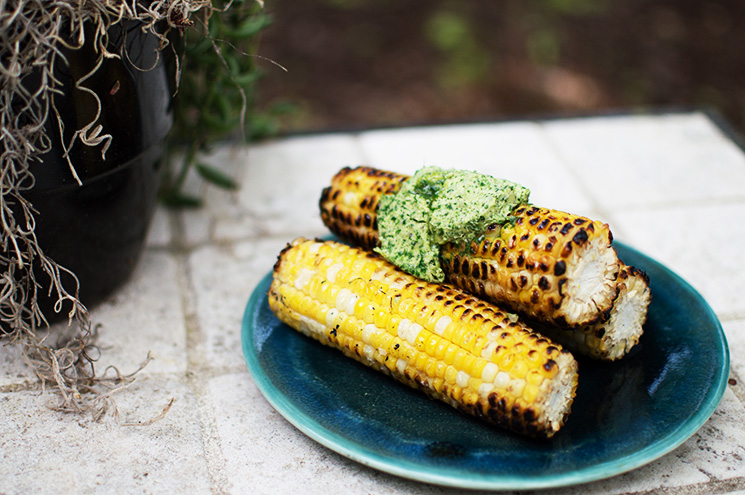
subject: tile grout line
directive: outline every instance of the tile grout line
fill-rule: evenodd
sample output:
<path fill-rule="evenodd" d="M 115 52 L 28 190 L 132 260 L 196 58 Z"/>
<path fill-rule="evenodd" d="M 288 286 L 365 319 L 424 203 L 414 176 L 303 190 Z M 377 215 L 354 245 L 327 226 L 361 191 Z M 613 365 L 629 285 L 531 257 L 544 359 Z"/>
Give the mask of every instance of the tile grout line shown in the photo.
<path fill-rule="evenodd" d="M 222 453 L 222 447 L 216 428 L 215 416 L 207 397 L 205 386 L 199 375 L 204 366 L 196 356 L 198 347 L 204 336 L 196 309 L 196 292 L 193 286 L 189 258 L 192 250 L 186 245 L 183 221 L 183 215 L 179 212 L 173 212 L 169 216 L 173 239 L 169 250 L 178 267 L 177 274 L 186 338 L 186 385 L 193 394 L 197 403 L 197 415 L 200 428 L 203 456 L 212 494 L 229 494 L 229 482 L 222 473 L 222 468 L 226 462 Z"/>
<path fill-rule="evenodd" d="M 557 145 L 555 141 L 551 136 L 543 122 L 538 121 L 536 124 L 538 131 L 546 144 L 552 155 L 562 167 L 566 173 L 582 192 L 584 197 L 588 199 L 591 205 L 592 210 L 604 218 L 614 218 L 612 212 L 601 206 L 598 202 L 594 194 L 587 187 L 573 166 L 571 166 L 570 161 Z M 619 237 L 624 235 L 623 231 L 619 231 Z"/>
<path fill-rule="evenodd" d="M 648 491 L 637 492 L 635 495 L 651 495 L 655 494 L 664 495 L 698 495 L 718 493 L 723 494 L 741 490 L 745 487 L 745 477 L 739 477 L 726 480 L 711 480 L 707 482 L 668 488 L 662 487 Z"/>
<path fill-rule="evenodd" d="M 675 201 L 638 203 L 623 205 L 621 210 L 611 210 L 599 203 L 593 191 L 588 189 L 581 177 L 552 138 L 543 122 L 537 121 L 537 126 L 552 154 L 590 202 L 592 209 L 605 218 L 609 219 L 615 219 L 615 215 L 620 211 L 625 212 L 636 212 L 650 210 L 678 209 L 683 208 L 722 207 L 741 205 L 745 204 L 745 195 L 738 194 L 725 197 L 715 197 L 701 198 L 694 201 Z M 617 237 L 626 236 L 621 227 L 614 227 L 614 235 L 618 231 Z"/>

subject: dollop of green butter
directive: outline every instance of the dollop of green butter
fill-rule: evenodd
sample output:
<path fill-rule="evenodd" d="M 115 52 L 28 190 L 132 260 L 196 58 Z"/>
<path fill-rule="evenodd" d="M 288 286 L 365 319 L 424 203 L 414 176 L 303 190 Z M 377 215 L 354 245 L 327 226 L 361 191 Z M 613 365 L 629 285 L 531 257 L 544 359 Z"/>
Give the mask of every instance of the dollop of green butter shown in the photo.
<path fill-rule="evenodd" d="M 442 282 L 445 276 L 440 263 L 440 247 L 449 242 L 470 241 L 484 234 L 489 225 L 507 223 L 514 207 L 528 202 L 530 190 L 516 183 L 471 171 L 447 170 L 435 167 L 426 167 L 404 182 L 398 193 L 382 196 L 378 210 L 378 226 L 380 245 L 376 250 L 385 258 L 405 271 L 419 278 L 432 282 Z"/>

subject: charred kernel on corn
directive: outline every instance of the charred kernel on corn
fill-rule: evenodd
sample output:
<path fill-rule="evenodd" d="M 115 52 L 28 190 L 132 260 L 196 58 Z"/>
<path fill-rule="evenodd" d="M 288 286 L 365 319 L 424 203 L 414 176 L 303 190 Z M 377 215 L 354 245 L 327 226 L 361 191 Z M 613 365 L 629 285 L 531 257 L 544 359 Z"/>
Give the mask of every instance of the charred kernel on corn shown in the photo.
<path fill-rule="evenodd" d="M 563 351 L 499 309 L 451 287 L 434 285 L 408 276 L 375 254 L 332 241 L 323 242 L 298 239 L 283 250 L 275 266 L 269 297 L 270 307 L 280 320 L 307 335 L 434 397 L 444 401 L 460 410 L 521 433 L 538 437 L 551 437 L 566 421 L 577 386 L 577 363 L 568 351 Z M 381 291 L 393 300 L 400 300 L 395 310 L 387 307 L 382 315 L 374 298 Z M 327 266 L 354 266 L 355 270 L 335 269 L 333 282 L 329 279 Z M 359 282 L 359 273 L 369 273 L 373 291 Z M 443 298 L 457 302 L 451 305 L 441 304 Z M 516 345 L 501 345 L 509 338 Z M 521 395 L 527 389 L 531 400 Z M 328 290 L 327 285 L 333 285 L 337 290 Z"/>
<path fill-rule="evenodd" d="M 589 325 L 599 320 L 611 307 L 618 292 L 616 280 L 620 265 L 616 252 L 612 247 L 612 235 L 607 225 L 587 218 L 545 208 L 522 205 L 513 210 L 514 221 L 503 226 L 491 225 L 481 239 L 469 244 L 446 244 L 440 252 L 448 283 L 539 321 L 569 327 Z M 334 177 L 330 186 L 323 192 L 320 202 L 321 216 L 328 228 L 340 238 L 369 249 L 377 246 L 377 203 L 382 195 L 395 193 L 409 176 L 359 166 L 355 169 L 345 168 Z M 363 213 L 373 216 L 372 228 L 360 229 L 333 215 L 333 209 L 343 208 L 352 217 Z M 334 194 L 337 190 L 348 193 L 348 189 L 361 197 L 376 198 L 355 209 L 348 204 L 340 205 Z"/>
<path fill-rule="evenodd" d="M 452 244 L 444 245 L 441 254 L 448 281 L 481 297 L 505 304 L 516 311 L 537 319 L 566 326 L 577 326 L 598 320 L 604 311 L 610 308 L 617 293 L 615 281 L 619 267 L 617 255 L 611 245 L 612 237 L 607 225 L 570 214 L 544 208 L 520 206 L 513 211 L 515 222 L 486 233 L 483 239 L 472 243 L 468 246 Z M 489 277 L 482 277 L 485 271 L 489 272 Z"/>

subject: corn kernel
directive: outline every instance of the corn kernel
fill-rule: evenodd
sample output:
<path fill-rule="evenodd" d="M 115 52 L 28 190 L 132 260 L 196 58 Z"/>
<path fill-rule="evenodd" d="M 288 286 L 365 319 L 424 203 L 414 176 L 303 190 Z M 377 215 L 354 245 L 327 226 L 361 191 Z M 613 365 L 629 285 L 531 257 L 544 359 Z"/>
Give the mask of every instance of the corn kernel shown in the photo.
<path fill-rule="evenodd" d="M 436 376 L 440 378 L 444 378 L 447 370 L 448 366 L 445 362 L 441 360 L 437 360 L 436 365 Z"/>
<path fill-rule="evenodd" d="M 444 329 L 441 334 L 442 338 L 450 342 L 453 342 L 453 335 L 456 331 L 458 327 L 457 323 L 452 321 L 444 328 Z"/>
<path fill-rule="evenodd" d="M 486 362 L 486 363 L 481 373 L 481 379 L 485 382 L 492 382 L 496 376 L 499 370 L 498 366 L 491 362 Z"/>
<path fill-rule="evenodd" d="M 540 371 L 536 370 L 531 370 L 527 375 L 526 379 L 529 384 L 535 385 L 539 385 L 543 382 L 544 378 L 544 377 Z"/>
<path fill-rule="evenodd" d="M 497 358 L 497 363 L 500 369 L 510 373 L 515 362 L 515 357 L 510 353 L 506 352 Z"/>
<path fill-rule="evenodd" d="M 394 335 L 398 335 L 398 328 L 400 324 L 401 318 L 394 313 L 390 315 L 386 324 L 386 330 L 389 334 Z"/>
<path fill-rule="evenodd" d="M 455 386 L 451 387 L 449 395 L 450 395 L 450 397 L 456 401 L 460 401 L 460 399 L 463 391 L 462 387 Z"/>
<path fill-rule="evenodd" d="M 438 360 L 444 360 L 445 355 L 450 343 L 444 339 L 439 339 L 436 346 L 435 350 L 434 355 Z"/>
<path fill-rule="evenodd" d="M 521 396 L 525 388 L 526 383 L 525 380 L 516 379 L 510 381 L 508 387 L 507 385 L 507 390 L 510 395 L 516 397 Z"/>
<path fill-rule="evenodd" d="M 373 339 L 374 336 L 377 331 L 377 327 L 371 324 L 366 324 L 361 333 L 361 339 L 367 344 L 377 345 L 377 342 L 374 342 Z"/>
<path fill-rule="evenodd" d="M 476 361 L 476 357 L 469 353 L 463 351 L 464 355 L 464 359 L 458 368 L 465 370 L 469 374 L 477 376 L 474 370 Z"/>
<path fill-rule="evenodd" d="M 435 356 L 435 352 L 437 347 L 438 342 L 441 340 L 437 336 L 433 334 L 429 334 L 426 338 L 424 352 L 431 356 Z"/>
<path fill-rule="evenodd" d="M 326 322 L 326 316 L 330 308 L 324 304 L 318 304 L 315 309 L 315 314 L 313 315 L 313 319 L 318 322 Z"/>
<path fill-rule="evenodd" d="M 477 377 L 481 377 L 483 370 L 489 361 L 482 358 L 478 358 L 474 357 L 474 361 L 471 367 L 471 372 L 470 370 L 471 375 Z"/>
<path fill-rule="evenodd" d="M 454 366 L 450 365 L 449 365 L 446 370 L 444 379 L 449 383 L 455 383 L 457 378 L 458 371 Z"/>
<path fill-rule="evenodd" d="M 377 327 L 385 329 L 387 325 L 388 314 L 385 310 L 378 308 L 375 313 L 373 320 L 373 322 Z"/>
<path fill-rule="evenodd" d="M 380 365 L 380 369 L 382 370 L 386 367 L 385 363 L 386 359 L 386 355 L 385 354 L 380 352 L 380 348 L 375 352 L 374 357 L 375 361 Z"/>
<path fill-rule="evenodd" d="M 510 381 L 510 375 L 500 370 L 497 374 L 494 380 L 495 386 L 500 389 L 506 389 L 509 385 Z"/>
<path fill-rule="evenodd" d="M 389 354 L 384 361 L 385 366 L 392 372 L 396 371 L 397 369 L 397 359 L 393 357 Z"/>
<path fill-rule="evenodd" d="M 467 407 L 472 407 L 477 404 L 479 399 L 479 395 L 475 392 L 469 389 L 463 392 L 461 400 Z"/>
<path fill-rule="evenodd" d="M 441 377 L 437 376 L 439 377 L 433 379 L 431 382 L 433 387 L 436 391 L 438 393 L 442 393 L 443 387 L 445 380 Z"/>
<path fill-rule="evenodd" d="M 324 302 L 325 302 L 331 306 L 335 306 L 335 302 L 339 292 L 341 290 L 339 286 L 334 285 L 330 284 L 324 284 L 325 286 Z"/>
<path fill-rule="evenodd" d="M 470 375 L 464 371 L 463 372 L 462 370 L 457 372 L 456 377 L 456 384 L 460 387 L 464 388 L 468 386 Z"/>
<path fill-rule="evenodd" d="M 489 383 L 481 383 L 478 388 L 478 395 L 484 398 L 488 397 L 489 393 L 493 391 L 495 387 L 494 386 L 493 384 Z"/>
<path fill-rule="evenodd" d="M 460 345 L 463 340 L 464 336 L 468 331 L 467 327 L 461 324 L 456 327 L 453 332 L 449 340 L 454 343 Z"/>
<path fill-rule="evenodd" d="M 483 336 L 478 336 L 475 340 L 472 345 L 471 350 L 475 355 L 480 356 L 484 348 L 487 343 L 487 339 Z"/>
<path fill-rule="evenodd" d="M 471 376 L 469 379 L 468 384 L 468 388 L 473 391 L 477 391 L 482 382 L 479 378 Z"/>
<path fill-rule="evenodd" d="M 451 317 L 454 321 L 458 321 L 460 320 L 462 315 L 466 310 L 467 309 L 464 305 L 460 304 L 454 307 L 451 313 Z"/>
<path fill-rule="evenodd" d="M 486 343 L 480 354 L 483 358 L 488 360 L 493 361 L 497 358 L 495 352 L 498 345 L 496 341 L 492 341 Z"/>
<path fill-rule="evenodd" d="M 412 309 L 415 303 L 413 299 L 409 298 L 401 298 L 403 299 L 399 302 L 397 312 L 405 318 L 411 318 L 412 314 Z"/>
<path fill-rule="evenodd" d="M 414 365 L 417 370 L 424 370 L 426 367 L 428 363 L 429 357 L 425 354 L 421 352 L 417 353 L 415 358 Z"/>
<path fill-rule="evenodd" d="M 399 354 L 402 357 L 406 360 L 410 362 L 414 361 L 416 357 L 416 351 L 405 341 L 400 341 Z"/>
<path fill-rule="evenodd" d="M 434 330 L 435 327 L 438 320 L 441 316 L 435 309 L 431 309 L 426 318 L 423 322 L 423 327 Z"/>
<path fill-rule="evenodd" d="M 521 396 L 529 405 L 535 402 L 538 396 L 539 392 L 539 387 L 533 384 L 526 384 Z"/>
<path fill-rule="evenodd" d="M 436 377 L 437 363 L 435 359 L 431 357 L 427 359 L 425 371 L 428 376 L 433 378 Z"/>
<path fill-rule="evenodd" d="M 428 336 L 428 332 L 427 332 L 422 329 L 418 333 L 415 338 L 413 343 L 412 343 L 415 347 L 421 351 L 424 351 L 426 345 L 426 341 Z"/>
<path fill-rule="evenodd" d="M 452 323 L 452 319 L 447 315 L 443 315 L 438 318 L 436 323 L 434 326 L 434 332 L 442 337 L 446 328 Z"/>
<path fill-rule="evenodd" d="M 510 370 L 510 374 L 518 378 L 525 378 L 528 372 L 528 366 L 524 361 L 520 360 L 516 360 Z"/>
<path fill-rule="evenodd" d="M 448 344 L 443 360 L 449 365 L 451 365 L 454 363 L 455 357 L 459 349 L 456 345 L 452 344 Z"/>
<path fill-rule="evenodd" d="M 400 311 L 400 305 L 404 298 L 399 294 L 395 294 L 391 299 L 390 306 L 390 310 L 392 315 L 400 315 L 404 314 Z"/>
<path fill-rule="evenodd" d="M 475 333 L 468 328 L 462 337 L 460 341 L 460 345 L 465 349 L 471 349 L 474 341 L 476 337 Z"/>
<path fill-rule="evenodd" d="M 458 348 L 455 354 L 453 361 L 453 365 L 459 369 L 463 369 L 463 363 L 465 359 L 468 354 L 464 349 Z"/>
<path fill-rule="evenodd" d="M 389 334 L 380 329 L 378 329 L 377 335 L 378 345 L 382 352 L 389 353 L 392 347 L 393 343 L 393 337 Z"/>

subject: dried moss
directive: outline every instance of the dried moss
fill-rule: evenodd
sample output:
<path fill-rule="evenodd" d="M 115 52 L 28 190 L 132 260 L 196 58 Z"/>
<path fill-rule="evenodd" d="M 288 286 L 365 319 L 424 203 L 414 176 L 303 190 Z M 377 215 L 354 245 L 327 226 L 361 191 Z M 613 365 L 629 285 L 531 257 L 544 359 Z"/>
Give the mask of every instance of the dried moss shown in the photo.
<path fill-rule="evenodd" d="M 170 49 L 167 30 L 197 29 L 206 26 L 206 21 L 216 8 L 228 9 L 232 2 L 216 7 L 209 0 L 162 0 L 158 1 L 88 0 L 0 0 L 0 165 L 0 336 L 4 341 L 22 345 L 25 359 L 38 376 L 43 387 L 51 386 L 59 400 L 53 405 L 54 409 L 79 413 L 90 411 L 96 419 L 112 407 L 111 395 L 132 380 L 134 375 L 124 375 L 114 368 L 100 375 L 94 370 L 99 351 L 95 345 L 96 333 L 88 308 L 78 299 L 79 284 L 75 275 L 46 256 L 36 237 L 34 206 L 25 199 L 23 193 L 34 186 L 34 178 L 28 167 L 51 148 L 52 143 L 44 128 L 48 121 L 56 122 L 62 130 L 63 123 L 55 107 L 54 98 L 62 86 L 52 69 L 58 61 L 64 62 L 63 49 L 79 49 L 84 43 L 93 45 L 98 55 L 96 69 L 106 58 L 123 57 L 127 54 L 107 52 L 107 31 L 110 26 L 126 21 L 140 21 L 144 30 L 159 36 L 162 49 Z M 66 155 L 71 176 L 80 182 L 67 152 L 75 146 L 100 146 L 103 160 L 112 137 L 100 126 L 97 115 L 92 121 L 76 131 L 70 141 L 61 143 Z M 53 335 L 45 331 L 49 323 L 37 304 L 43 291 L 57 300 L 56 311 L 64 304 L 69 308 L 67 330 Z M 33 71 L 40 77 L 40 86 L 30 89 L 24 82 Z M 88 75 L 77 81 L 76 88 L 91 94 L 101 106 L 97 95 L 84 86 Z M 69 272 L 75 282 L 72 287 L 64 286 L 60 276 Z"/>

